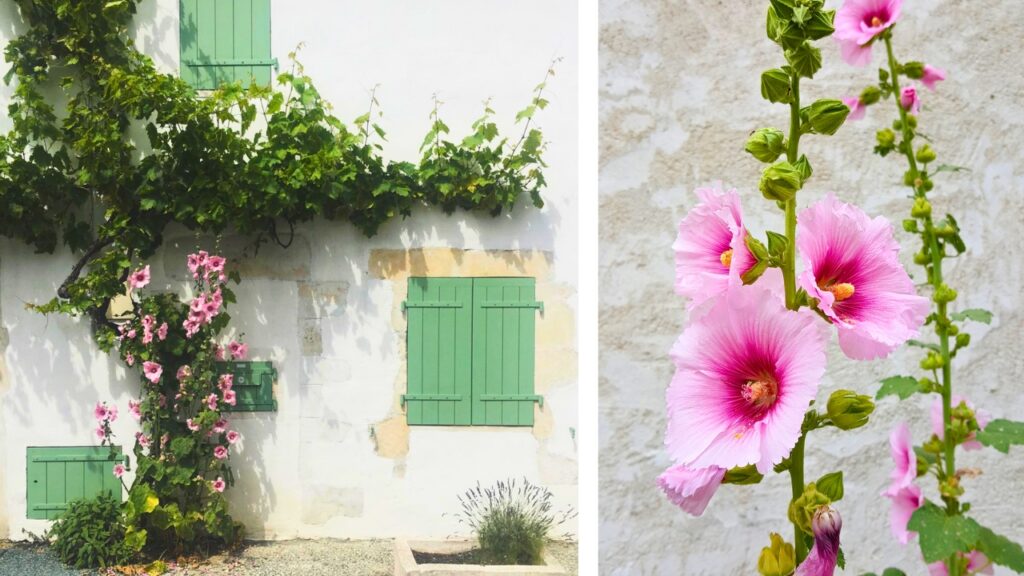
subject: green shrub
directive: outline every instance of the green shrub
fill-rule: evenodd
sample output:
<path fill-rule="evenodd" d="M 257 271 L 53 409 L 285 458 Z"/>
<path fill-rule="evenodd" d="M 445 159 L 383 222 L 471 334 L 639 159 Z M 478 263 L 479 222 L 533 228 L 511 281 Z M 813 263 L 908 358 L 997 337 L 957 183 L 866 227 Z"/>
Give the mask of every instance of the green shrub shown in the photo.
<path fill-rule="evenodd" d="M 575 512 L 570 509 L 558 512 L 553 511 L 551 492 L 542 486 L 533 485 L 524 478 L 520 484 L 514 479 L 509 481 L 500 481 L 490 488 L 482 488 L 479 484 L 458 498 L 462 508 L 459 520 L 472 528 L 479 542 L 479 559 L 483 564 L 514 565 L 536 565 L 542 563 L 543 552 L 551 530 L 574 516 Z"/>
<path fill-rule="evenodd" d="M 53 539 L 52 548 L 64 563 L 80 569 L 102 567 L 125 564 L 132 558 L 133 552 L 125 545 L 125 528 L 121 513 L 121 504 L 106 494 L 94 498 L 73 501 L 69 503 L 68 508 L 54 523 L 48 534 Z"/>

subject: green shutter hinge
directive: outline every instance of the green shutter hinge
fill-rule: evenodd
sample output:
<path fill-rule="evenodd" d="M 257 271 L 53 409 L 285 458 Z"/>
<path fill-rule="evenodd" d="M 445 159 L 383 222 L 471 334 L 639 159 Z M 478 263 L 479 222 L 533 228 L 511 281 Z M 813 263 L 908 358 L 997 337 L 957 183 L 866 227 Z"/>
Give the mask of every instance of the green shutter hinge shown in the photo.
<path fill-rule="evenodd" d="M 537 402 L 541 408 L 543 408 L 544 402 L 543 396 L 537 395 L 487 394 L 483 394 L 478 398 L 482 401 L 530 401 Z"/>
<path fill-rule="evenodd" d="M 410 308 L 459 308 L 463 307 L 463 303 L 454 301 L 430 302 L 415 302 L 403 301 L 401 306 L 403 311 L 404 311 Z"/>
<path fill-rule="evenodd" d="M 544 306 L 543 302 L 535 301 L 537 302 L 510 302 L 492 301 L 490 302 L 485 302 L 480 305 L 483 308 L 531 308 L 539 310 L 542 315 L 544 312 Z"/>
<path fill-rule="evenodd" d="M 226 67 L 239 66 L 271 66 L 275 70 L 279 70 L 279 64 L 277 58 L 263 59 L 253 59 L 206 59 L 202 60 L 192 59 L 187 59 L 182 61 L 183 64 L 190 67 L 205 67 L 222 66 Z"/>
<path fill-rule="evenodd" d="M 401 406 L 404 407 L 407 401 L 458 401 L 462 400 L 463 396 L 459 394 L 403 394 L 401 397 Z"/>

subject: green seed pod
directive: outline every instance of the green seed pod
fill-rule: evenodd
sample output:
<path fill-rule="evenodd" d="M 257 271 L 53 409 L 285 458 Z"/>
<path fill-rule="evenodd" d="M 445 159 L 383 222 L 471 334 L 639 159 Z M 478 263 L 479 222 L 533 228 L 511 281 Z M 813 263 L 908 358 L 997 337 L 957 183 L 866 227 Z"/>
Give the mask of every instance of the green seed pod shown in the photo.
<path fill-rule="evenodd" d="M 766 199 L 780 201 L 787 201 L 793 198 L 798 190 L 802 187 L 802 176 L 799 170 L 788 162 L 780 162 L 767 167 L 763 172 L 759 188 Z"/>
<path fill-rule="evenodd" d="M 780 130 L 772 128 L 762 128 L 755 131 L 746 142 L 745 150 L 760 161 L 768 163 L 774 162 L 781 154 L 785 152 L 785 140 L 784 135 Z"/>
<path fill-rule="evenodd" d="M 865 425 L 868 421 L 868 416 L 873 412 L 875 405 L 869 396 L 861 395 L 849 390 L 837 390 L 831 394 L 827 403 L 827 412 L 829 417 L 836 426 L 843 430 L 851 430 Z"/>
<path fill-rule="evenodd" d="M 911 212 L 912 217 L 917 218 L 925 218 L 931 216 L 931 205 L 925 198 L 916 198 L 913 205 Z"/>
<path fill-rule="evenodd" d="M 931 162 L 936 159 L 936 155 L 934 151 L 929 144 L 925 144 L 917 150 L 916 157 L 917 161 L 926 164 Z"/>

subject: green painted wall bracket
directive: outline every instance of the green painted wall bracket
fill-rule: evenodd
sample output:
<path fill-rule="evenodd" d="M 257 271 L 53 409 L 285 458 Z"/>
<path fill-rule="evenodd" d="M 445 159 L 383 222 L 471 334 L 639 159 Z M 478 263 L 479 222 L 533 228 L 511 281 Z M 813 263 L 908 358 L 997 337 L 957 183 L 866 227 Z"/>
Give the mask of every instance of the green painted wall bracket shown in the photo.
<path fill-rule="evenodd" d="M 542 409 L 545 402 L 542 395 L 519 395 L 497 394 L 484 394 L 480 396 L 480 400 L 485 402 L 492 401 L 528 401 L 537 402 Z"/>

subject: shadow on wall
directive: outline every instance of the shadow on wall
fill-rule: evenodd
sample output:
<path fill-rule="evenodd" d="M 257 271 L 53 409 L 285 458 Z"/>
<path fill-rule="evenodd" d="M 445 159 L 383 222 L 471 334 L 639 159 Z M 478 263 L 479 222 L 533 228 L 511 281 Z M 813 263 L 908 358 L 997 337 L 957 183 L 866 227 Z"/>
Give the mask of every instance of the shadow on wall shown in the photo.
<path fill-rule="evenodd" d="M 168 52 L 165 48 L 176 48 L 179 44 L 179 19 L 176 11 L 172 13 L 162 12 L 158 9 L 159 2 L 155 0 L 149 0 L 138 3 L 137 12 L 130 25 L 129 32 L 136 40 L 137 48 L 152 59 L 160 71 L 175 73 L 179 64 L 179 54 L 175 52 Z M 179 3 L 174 3 L 175 11 Z M 174 39 L 169 44 L 166 39 Z"/>

